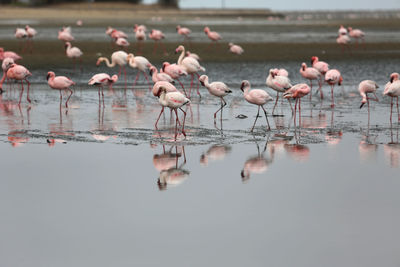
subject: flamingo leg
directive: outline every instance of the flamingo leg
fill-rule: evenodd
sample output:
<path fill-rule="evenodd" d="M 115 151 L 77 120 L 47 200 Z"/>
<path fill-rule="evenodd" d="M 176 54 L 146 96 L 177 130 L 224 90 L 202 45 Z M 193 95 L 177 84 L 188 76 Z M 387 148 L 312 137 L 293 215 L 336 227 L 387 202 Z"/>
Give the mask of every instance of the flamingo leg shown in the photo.
<path fill-rule="evenodd" d="M 299 127 L 301 127 L 301 98 L 299 98 L 298 102 L 299 100 Z"/>
<path fill-rule="evenodd" d="M 270 131 L 271 130 L 270 125 L 268 119 L 267 113 L 264 107 L 262 106 L 261 106 L 264 112 L 268 127 L 268 129 L 266 130 Z"/>
<path fill-rule="evenodd" d="M 19 101 L 18 105 L 22 104 L 21 103 L 22 96 L 24 91 L 23 82 L 21 79 L 21 89 Z"/>
<path fill-rule="evenodd" d="M 309 82 L 310 80 L 310 102 L 312 99 L 312 81 L 310 78 Z"/>
<path fill-rule="evenodd" d="M 123 69 L 124 74 L 125 88 L 127 88 L 127 78 L 125 66 L 122 66 L 122 71 Z"/>
<path fill-rule="evenodd" d="M 134 82 L 133 84 L 133 88 L 134 88 L 137 82 L 140 75 L 140 71 L 138 71 Z"/>
<path fill-rule="evenodd" d="M 369 105 L 370 107 L 369 102 L 369 98 L 367 97 L 368 111 L 368 127 L 370 124 L 370 108 Z"/>
<path fill-rule="evenodd" d="M 272 112 L 272 116 L 276 115 L 274 113 L 274 112 L 278 102 L 279 98 L 279 92 L 277 92 L 276 99 Z"/>
<path fill-rule="evenodd" d="M 27 83 L 27 100 L 30 104 L 31 102 L 31 100 L 29 96 L 30 87 L 30 83 L 26 78 L 25 80 Z"/>
<path fill-rule="evenodd" d="M 163 55 L 166 55 L 167 54 L 165 46 L 163 42 L 161 40 L 160 42 L 160 46 L 162 47 L 163 51 Z"/>
<path fill-rule="evenodd" d="M 297 109 L 298 97 L 295 101 L 294 117 L 294 125 L 296 129 L 296 113 Z"/>
<path fill-rule="evenodd" d="M 257 119 L 258 119 L 260 108 L 260 106 L 258 106 L 258 110 L 255 120 L 251 129 L 250 132 L 253 132 L 254 128 L 256 124 Z"/>
<path fill-rule="evenodd" d="M 102 97 L 103 107 L 105 106 L 104 99 L 104 90 L 102 85 L 101 87 L 101 93 Z"/>
<path fill-rule="evenodd" d="M 193 86 L 194 74 L 193 73 L 189 74 L 191 75 L 191 80 L 189 92 L 189 99 L 191 95 L 191 90 Z"/>
<path fill-rule="evenodd" d="M 390 113 L 390 124 L 392 124 L 392 116 L 393 102 L 393 97 L 391 97 Z"/>
<path fill-rule="evenodd" d="M 399 107 L 399 101 L 398 97 L 396 97 L 397 99 L 397 108 L 398 118 L 398 122 L 400 122 L 400 118 Z"/>
<path fill-rule="evenodd" d="M 221 98 L 221 106 L 214 114 L 214 122 L 216 120 L 216 116 L 219 111 L 221 111 L 222 114 L 222 110 L 223 108 L 226 104 L 226 103 L 223 98 L 222 96 Z"/>
<path fill-rule="evenodd" d="M 186 97 L 188 97 L 188 96 L 184 87 L 182 83 L 179 79 L 180 78 L 175 79 L 178 81 L 182 88 Z"/>
<path fill-rule="evenodd" d="M 288 99 L 287 99 L 291 108 L 292 114 L 293 116 L 294 111 L 289 97 Z"/>
<path fill-rule="evenodd" d="M 331 108 L 334 108 L 335 104 L 334 106 L 334 94 L 333 93 L 334 85 L 331 85 Z"/>
<path fill-rule="evenodd" d="M 184 116 L 182 126 L 182 133 L 186 138 L 186 134 L 184 129 L 186 116 L 187 114 L 182 108 L 178 108 L 183 112 Z"/>
<path fill-rule="evenodd" d="M 322 90 L 323 80 L 323 76 L 321 76 L 319 82 L 319 89 L 318 89 L 320 93 L 320 98 L 323 99 L 324 97 Z"/>
<path fill-rule="evenodd" d="M 195 73 L 197 76 L 197 83 L 196 81 L 197 85 L 197 93 L 200 98 L 201 98 L 201 93 L 200 95 L 199 88 L 200 83 L 199 80 L 200 76 L 197 72 Z"/>
<path fill-rule="evenodd" d="M 152 90 L 151 85 L 149 81 L 149 79 L 146 73 L 146 72 L 143 71 L 144 76 L 149 86 L 149 90 L 151 91 Z"/>
<path fill-rule="evenodd" d="M 156 130 L 157 128 L 158 122 L 161 116 L 164 111 L 164 106 L 163 106 L 157 119 L 155 125 Z"/>
<path fill-rule="evenodd" d="M 70 99 L 73 93 L 73 91 L 71 89 L 67 88 L 70 92 L 70 94 L 68 98 L 67 99 L 66 104 L 66 108 L 68 108 L 68 102 Z"/>
<path fill-rule="evenodd" d="M 177 137 L 177 126 L 179 119 L 178 118 L 177 109 L 174 109 L 175 114 L 176 116 L 175 131 L 175 141 Z"/>

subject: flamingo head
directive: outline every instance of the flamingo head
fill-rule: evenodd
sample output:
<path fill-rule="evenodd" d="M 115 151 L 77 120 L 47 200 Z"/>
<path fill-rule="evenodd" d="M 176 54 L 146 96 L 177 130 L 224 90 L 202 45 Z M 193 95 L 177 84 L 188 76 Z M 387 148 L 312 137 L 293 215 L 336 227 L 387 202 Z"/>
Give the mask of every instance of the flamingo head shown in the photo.
<path fill-rule="evenodd" d="M 180 31 L 178 30 L 182 27 L 179 25 L 176 26 L 176 31 Z"/>
<path fill-rule="evenodd" d="M 199 80 L 202 86 L 205 86 L 205 80 L 209 78 L 205 75 L 201 75 L 199 78 Z"/>
<path fill-rule="evenodd" d="M 392 84 L 394 80 L 395 81 L 399 79 L 399 74 L 397 73 L 392 73 L 390 76 L 390 81 Z"/>
<path fill-rule="evenodd" d="M 103 59 L 99 58 L 96 63 L 97 68 L 100 64 L 101 64 L 102 60 Z"/>
<path fill-rule="evenodd" d="M 51 71 L 49 71 L 47 75 L 46 80 L 49 80 L 50 78 L 55 76 L 55 73 Z"/>
<path fill-rule="evenodd" d="M 168 62 L 164 62 L 162 66 L 162 71 L 165 72 L 165 67 L 169 66 L 170 64 Z"/>
<path fill-rule="evenodd" d="M 71 43 L 69 42 L 65 42 L 65 47 L 64 45 L 65 49 L 66 49 L 71 46 Z"/>
<path fill-rule="evenodd" d="M 312 56 L 311 59 L 311 63 L 313 66 L 314 62 L 315 62 L 319 60 L 318 57 L 314 56 Z"/>
<path fill-rule="evenodd" d="M 208 159 L 206 155 L 204 154 L 202 154 L 200 158 L 200 164 L 204 166 L 207 166 L 208 164 Z"/>
<path fill-rule="evenodd" d="M 228 45 L 230 46 L 230 47 L 234 45 L 234 44 L 230 42 Z"/>
<path fill-rule="evenodd" d="M 343 81 L 343 77 L 341 76 L 340 75 L 338 85 L 341 86 Z"/>
<path fill-rule="evenodd" d="M 133 58 L 134 58 L 134 54 L 130 53 L 129 53 L 127 57 L 127 59 L 128 61 Z"/>
<path fill-rule="evenodd" d="M 350 33 L 352 31 L 352 27 L 348 27 L 347 29 Z"/>
<path fill-rule="evenodd" d="M 204 30 L 205 33 L 211 32 L 210 31 L 209 27 L 205 27 Z"/>
<path fill-rule="evenodd" d="M 241 89 L 244 93 L 244 89 L 248 87 L 250 87 L 250 82 L 247 80 L 243 80 L 241 84 L 240 90 Z"/>
<path fill-rule="evenodd" d="M 114 83 L 118 81 L 118 75 L 113 75 L 111 78 L 111 79 L 113 82 Z"/>
<path fill-rule="evenodd" d="M 307 66 L 306 63 L 303 62 L 301 66 L 301 67 L 304 72 Z"/>
<path fill-rule="evenodd" d="M 25 30 L 28 30 L 29 29 L 29 25 L 26 25 L 25 28 Z"/>
<path fill-rule="evenodd" d="M 184 47 L 181 45 L 179 45 L 177 49 L 176 47 L 175 54 L 184 50 Z"/>
<path fill-rule="evenodd" d="M 274 78 L 276 75 L 276 69 L 270 69 L 269 72 L 272 78 Z"/>
<path fill-rule="evenodd" d="M 159 98 L 162 93 L 166 93 L 167 91 L 167 89 L 165 87 L 161 86 L 160 86 L 157 93 L 156 94 L 157 98 L 158 96 Z"/>

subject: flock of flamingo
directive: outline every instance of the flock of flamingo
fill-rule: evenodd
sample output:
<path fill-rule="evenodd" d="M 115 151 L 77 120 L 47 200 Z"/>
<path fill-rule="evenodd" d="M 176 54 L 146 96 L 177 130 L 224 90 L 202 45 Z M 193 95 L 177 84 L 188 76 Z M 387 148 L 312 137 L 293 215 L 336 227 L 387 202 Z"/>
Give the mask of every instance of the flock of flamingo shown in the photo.
<path fill-rule="evenodd" d="M 219 81 L 210 82 L 209 77 L 204 74 L 200 76 L 199 72 L 206 72 L 205 68 L 200 65 L 199 56 L 186 50 L 182 44 L 176 48 L 175 53 L 180 53 L 176 63 L 163 62 L 160 71 L 144 57 L 135 55 L 121 50 L 112 53 L 111 60 L 105 57 L 98 57 L 96 65 L 98 66 L 104 61 L 109 68 L 119 66 L 119 74 L 111 76 L 105 73 L 94 74 L 87 84 L 98 87 L 99 105 L 101 101 L 104 107 L 104 97 L 103 86 L 108 86 L 112 91 L 112 86 L 124 72 L 125 87 L 126 85 L 126 64 L 138 70 L 133 86 L 135 86 L 142 72 L 153 94 L 157 98 L 162 108 L 155 124 L 156 128 L 161 115 L 166 107 L 176 114 L 175 133 L 175 140 L 178 134 L 178 129 L 186 137 L 185 128 L 184 130 L 186 114 L 182 107 L 190 104 L 195 82 L 197 86 L 196 93 L 200 99 L 199 83 L 207 89 L 210 94 L 220 99 L 220 107 L 214 114 L 214 125 L 219 111 L 222 120 L 222 110 L 227 103 L 224 98 L 233 91 L 223 82 Z M 309 84 L 303 83 L 292 85 L 290 80 L 288 71 L 284 69 L 270 69 L 266 81 L 266 86 L 276 91 L 276 101 L 271 113 L 275 116 L 275 111 L 280 95 L 289 101 L 295 124 L 297 110 L 301 111 L 301 98 L 307 95 L 312 98 L 313 81 L 317 80 L 320 99 L 325 98 L 322 89 L 323 82 L 331 86 L 331 108 L 335 108 L 334 97 L 334 85 L 341 85 L 343 78 L 339 70 L 330 68 L 328 63 L 321 61 L 314 55 L 311 59 L 311 67 L 303 62 L 299 71 L 304 79 L 309 80 Z M 2 62 L 3 76 L 0 82 L 0 91 L 4 82 L 13 80 L 21 82 L 21 88 L 19 100 L 20 105 L 24 90 L 24 80 L 27 84 L 27 102 L 32 103 L 29 94 L 30 84 L 27 78 L 32 75 L 27 68 L 14 62 L 23 59 L 17 53 L 0 48 L 0 58 Z M 267 113 L 265 105 L 274 99 L 263 89 L 252 89 L 249 81 L 245 80 L 241 82 L 240 88 L 243 92 L 245 100 L 259 108 L 250 132 L 253 132 L 261 108 L 266 118 L 267 130 L 270 130 Z M 47 81 L 50 88 L 60 91 L 60 108 L 62 101 L 62 91 L 69 92 L 69 95 L 64 107 L 68 108 L 68 102 L 74 92 L 70 88 L 76 83 L 66 76 L 58 76 L 50 70 L 47 75 Z M 376 91 L 378 87 L 377 83 L 371 80 L 365 80 L 360 82 L 358 89 L 362 99 L 360 109 L 367 103 L 368 109 L 368 122 L 370 111 L 370 100 L 377 101 Z M 390 121 L 392 121 L 393 98 L 397 98 L 397 106 L 398 120 L 400 121 L 398 98 L 400 94 L 400 82 L 398 73 L 392 73 L 389 80 L 384 89 L 383 95 L 391 97 Z M 80 59 L 83 54 L 79 47 L 73 47 L 70 42 L 74 40 L 70 27 L 64 27 L 58 34 L 58 39 L 64 41 L 66 55 L 74 60 Z M 339 35 L 337 42 L 345 47 L 350 37 L 364 41 L 364 34 L 361 30 L 342 27 L 337 31 Z M 125 47 L 129 45 L 126 33 L 108 26 L 106 32 L 112 39 L 114 44 L 120 47 Z M 32 38 L 38 33 L 32 27 L 26 26 L 25 29 L 18 27 L 15 34 L 17 38 L 28 38 L 29 47 L 33 49 Z M 133 30 L 138 43 L 138 50 L 141 54 L 141 44 L 146 38 L 146 26 L 136 24 Z M 158 43 L 166 53 L 162 40 L 165 36 L 160 30 L 152 29 L 148 36 L 156 42 L 153 52 L 155 52 Z M 220 34 L 205 27 L 204 32 L 211 41 L 215 43 L 222 39 Z M 191 32 L 190 29 L 178 25 L 175 30 L 187 41 Z M 229 42 L 230 52 L 239 55 L 245 51 L 239 46 Z M 186 90 L 179 77 L 191 75 L 191 82 L 189 90 Z M 146 72 L 150 72 L 153 85 L 150 82 Z M 178 114 L 178 110 L 182 112 L 184 117 L 180 120 Z M 179 89 L 174 86 L 175 80 L 181 85 Z M 291 99 L 295 100 L 294 110 L 291 103 Z"/>

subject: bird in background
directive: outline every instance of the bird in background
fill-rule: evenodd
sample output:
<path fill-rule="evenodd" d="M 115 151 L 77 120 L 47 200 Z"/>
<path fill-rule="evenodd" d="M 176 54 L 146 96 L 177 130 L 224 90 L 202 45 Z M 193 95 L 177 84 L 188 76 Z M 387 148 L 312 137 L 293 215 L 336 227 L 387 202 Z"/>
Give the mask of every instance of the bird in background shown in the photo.
<path fill-rule="evenodd" d="M 376 95 L 376 91 L 379 87 L 375 81 L 369 80 L 365 80 L 361 82 L 360 83 L 358 89 L 359 92 L 362 98 L 360 109 L 367 103 L 368 109 L 368 124 L 369 126 L 370 118 L 370 105 L 369 100 L 373 100 L 374 101 L 379 102 L 379 100 Z M 367 95 L 369 94 L 373 94 L 375 98 L 371 98 Z"/>
<path fill-rule="evenodd" d="M 55 76 L 55 74 L 53 71 L 49 71 L 46 78 L 48 82 L 48 84 L 52 89 L 59 90 L 60 94 L 60 108 L 61 110 L 62 100 L 62 95 L 61 91 L 67 91 L 71 92 L 65 104 L 65 107 L 68 108 L 68 102 L 72 96 L 73 92 L 70 88 L 71 86 L 75 85 L 75 82 L 74 82 L 69 78 L 65 76 Z"/>
<path fill-rule="evenodd" d="M 385 89 L 384 90 L 383 95 L 391 97 L 390 118 L 390 123 L 392 123 L 392 119 L 393 101 L 395 97 L 397 102 L 397 104 L 396 102 L 398 117 L 398 121 L 400 122 L 399 104 L 399 100 L 398 99 L 400 95 L 400 85 L 399 74 L 397 73 L 391 73 L 389 82 L 385 85 Z"/>
<path fill-rule="evenodd" d="M 294 122 L 296 126 L 296 120 L 297 104 L 299 108 L 299 125 L 301 125 L 301 98 L 305 96 L 310 93 L 311 93 L 311 87 L 306 84 L 302 83 L 301 84 L 297 84 L 293 86 L 289 89 L 283 94 L 283 97 L 287 99 L 291 98 L 297 100 L 295 101 L 294 116 Z"/>
<path fill-rule="evenodd" d="M 343 77 L 342 77 L 340 72 L 336 69 L 332 69 L 328 71 L 327 71 L 325 75 L 325 82 L 327 82 L 330 86 L 331 84 L 331 108 L 334 108 L 335 104 L 334 103 L 334 93 L 333 91 L 335 83 L 336 85 L 337 83 L 340 87 L 343 81 Z"/>
<path fill-rule="evenodd" d="M 100 73 L 93 75 L 91 79 L 88 81 L 88 85 L 94 85 L 98 87 L 99 104 L 100 104 L 101 99 L 104 107 L 104 97 L 103 86 L 108 86 L 110 91 L 112 91 L 112 85 L 116 82 L 118 81 L 118 76 L 116 75 L 111 76 L 105 73 Z"/>

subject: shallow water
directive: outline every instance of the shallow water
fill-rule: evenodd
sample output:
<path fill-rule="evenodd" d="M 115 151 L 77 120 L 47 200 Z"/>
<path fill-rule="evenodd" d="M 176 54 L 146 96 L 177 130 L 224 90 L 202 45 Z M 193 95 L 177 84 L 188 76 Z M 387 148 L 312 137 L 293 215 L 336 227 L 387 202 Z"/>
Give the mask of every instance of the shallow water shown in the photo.
<path fill-rule="evenodd" d="M 298 72 L 301 62 L 229 63 L 204 63 L 211 80 L 225 81 L 234 92 L 226 98 L 228 103 L 221 119 L 214 126 L 213 115 L 220 102 L 201 87 L 202 99 L 194 95 L 191 106 L 187 107 L 186 138 L 181 135 L 174 141 L 174 124 L 168 111 L 161 119 L 156 131 L 154 124 L 160 109 L 157 100 L 150 93 L 143 77 L 132 92 L 133 70 L 129 70 L 126 97 L 122 77 L 114 87 L 115 93 L 106 92 L 104 109 L 99 103 L 97 89 L 86 86 L 89 77 L 98 72 L 114 72 L 104 67 L 86 66 L 84 73 L 74 72 L 66 67 L 55 69 L 56 74 L 69 76 L 78 83 L 68 109 L 59 105 L 59 93 L 50 89 L 45 80 L 47 69 L 33 69 L 31 92 L 32 104 L 28 105 L 24 96 L 21 107 L 17 105 L 19 89 L 17 84 L 0 96 L 0 139 L 2 175 L 0 182 L 0 210 L 3 219 L 0 231 L 0 262 L 5 266 L 125 266 L 129 265 L 170 266 L 244 266 L 292 266 L 395 266 L 400 261 L 398 254 L 400 217 L 397 211 L 400 203 L 398 174 L 400 163 L 399 124 L 393 115 L 393 124 L 389 124 L 389 100 L 380 95 L 390 73 L 397 67 L 397 60 L 382 60 L 342 61 L 330 61 L 331 67 L 340 69 L 344 77 L 344 86 L 335 89 L 335 109 L 330 109 L 330 88 L 324 85 L 325 99 L 322 103 L 316 94 L 311 103 L 307 97 L 302 100 L 301 123 L 294 124 L 288 103 L 279 101 L 278 112 L 282 117 L 268 117 L 272 130 L 266 131 L 264 115 L 259 118 L 253 135 L 249 132 L 258 108 L 245 102 L 239 88 L 241 79 L 248 79 L 255 87 L 264 88 L 267 70 L 275 66 L 288 68 L 293 83 L 305 82 Z M 380 86 L 378 94 L 380 102 L 371 102 L 371 119 L 368 125 L 366 108 L 361 109 L 357 86 L 363 79 L 374 79 Z M 273 103 L 266 105 L 270 114 Z M 240 114 L 247 115 L 245 119 L 236 118 Z M 189 77 L 183 81 L 189 87 Z"/>

